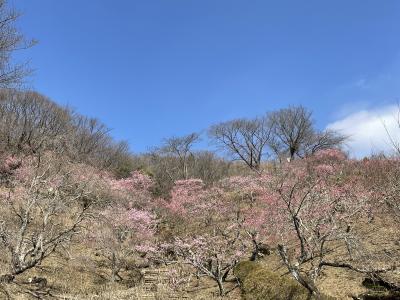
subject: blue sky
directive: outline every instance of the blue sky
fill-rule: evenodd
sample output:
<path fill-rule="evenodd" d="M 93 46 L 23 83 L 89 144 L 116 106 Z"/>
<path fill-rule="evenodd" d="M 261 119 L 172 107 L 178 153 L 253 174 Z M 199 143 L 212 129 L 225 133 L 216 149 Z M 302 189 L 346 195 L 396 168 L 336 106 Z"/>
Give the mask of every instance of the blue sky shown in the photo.
<path fill-rule="evenodd" d="M 210 124 L 237 117 L 249 117 L 290 105 L 301 104 L 313 110 L 315 119 L 320 129 L 328 126 L 349 131 L 354 125 L 348 120 L 363 111 L 375 117 L 385 108 L 390 108 L 400 97 L 400 1 L 395 0 L 275 1 L 200 0 L 145 0 L 139 1 L 79 0 L 10 0 L 11 5 L 24 13 L 17 26 L 28 36 L 39 40 L 38 46 L 17 55 L 17 59 L 29 58 L 36 71 L 28 85 L 58 102 L 72 106 L 82 113 L 99 118 L 112 128 L 115 138 L 128 140 L 133 151 L 139 152 L 156 145 L 165 137 L 185 134 L 206 129 Z M 358 152 L 367 151 L 365 144 Z"/>

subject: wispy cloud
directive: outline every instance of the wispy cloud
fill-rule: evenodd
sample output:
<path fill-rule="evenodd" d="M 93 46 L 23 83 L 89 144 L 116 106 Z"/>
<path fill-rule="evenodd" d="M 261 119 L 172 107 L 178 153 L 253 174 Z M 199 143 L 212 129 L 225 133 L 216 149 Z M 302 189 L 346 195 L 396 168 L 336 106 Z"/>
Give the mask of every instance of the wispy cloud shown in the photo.
<path fill-rule="evenodd" d="M 392 149 L 388 135 L 388 131 L 391 137 L 396 141 L 400 141 L 400 128 L 398 128 L 397 123 L 398 105 L 385 105 L 387 106 L 377 108 L 365 109 L 354 112 L 332 123 L 328 124 L 327 128 L 340 131 L 340 132 L 349 136 L 349 140 L 347 146 L 351 154 L 356 157 L 362 157 L 367 156 L 373 153 L 382 152 L 390 152 Z"/>

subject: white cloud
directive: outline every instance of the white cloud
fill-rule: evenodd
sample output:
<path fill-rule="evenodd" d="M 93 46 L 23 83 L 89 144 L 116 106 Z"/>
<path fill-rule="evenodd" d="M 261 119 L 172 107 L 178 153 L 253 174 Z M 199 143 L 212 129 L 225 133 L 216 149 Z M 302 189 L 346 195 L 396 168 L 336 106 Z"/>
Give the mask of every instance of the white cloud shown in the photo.
<path fill-rule="evenodd" d="M 390 152 L 392 149 L 385 126 L 393 139 L 400 142 L 400 128 L 398 128 L 396 120 L 397 120 L 398 108 L 396 105 L 388 105 L 383 107 L 378 108 L 361 110 L 350 114 L 332 123 L 328 124 L 327 129 L 331 129 L 336 130 L 350 137 L 350 138 L 347 144 L 349 150 L 352 155 L 359 158 L 375 153 L 382 152 Z"/>

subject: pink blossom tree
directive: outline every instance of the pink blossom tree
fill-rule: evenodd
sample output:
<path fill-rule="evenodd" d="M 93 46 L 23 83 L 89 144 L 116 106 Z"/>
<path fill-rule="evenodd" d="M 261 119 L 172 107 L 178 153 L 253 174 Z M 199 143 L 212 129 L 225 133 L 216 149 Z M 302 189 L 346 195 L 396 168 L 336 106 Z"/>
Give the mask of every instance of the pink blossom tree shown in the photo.
<path fill-rule="evenodd" d="M 59 159 L 50 154 L 42 155 L 40 160 L 31 157 L 27 157 L 16 161 L 16 159 L 6 160 L 3 164 L 10 173 L 8 179 L 0 187 L 1 214 L 0 221 L 0 242 L 9 256 L 10 275 L 18 275 L 40 264 L 43 260 L 53 254 L 56 250 L 69 245 L 74 237 L 81 231 L 83 222 L 89 217 L 90 208 L 97 200 L 95 190 L 101 187 L 100 178 L 90 175 L 92 171 L 89 167 L 84 168 Z"/>
<path fill-rule="evenodd" d="M 282 165 L 276 172 L 272 173 L 272 179 L 266 183 L 273 197 L 274 204 L 271 208 L 270 214 L 280 215 L 279 221 L 275 230 L 275 239 L 278 243 L 278 251 L 282 260 L 294 278 L 318 298 L 320 294 L 316 281 L 324 267 L 340 267 L 363 271 L 347 262 L 352 259 L 352 250 L 355 245 L 355 239 L 350 225 L 353 219 L 364 213 L 369 194 L 365 192 L 360 183 L 344 173 L 344 165 L 348 162 L 344 154 L 336 150 L 324 150 L 306 159 L 295 161 L 289 164 Z M 348 261 L 344 258 L 339 261 L 330 259 L 329 254 L 333 246 L 342 244 L 348 251 Z M 295 256 L 288 255 L 295 252 Z"/>
<path fill-rule="evenodd" d="M 161 250 L 167 253 L 173 253 L 179 260 L 178 262 L 190 265 L 197 271 L 197 275 L 204 275 L 210 278 L 216 282 L 218 286 L 220 296 L 224 296 L 226 292 L 224 284 L 230 271 L 234 268 L 239 261 L 248 251 L 248 247 L 242 243 L 235 230 L 226 230 L 223 232 L 212 234 L 205 234 L 194 236 L 189 236 L 182 238 L 176 238 L 173 242 L 162 245 Z"/>
<path fill-rule="evenodd" d="M 253 250 L 251 256 L 251 260 L 256 260 L 262 253 L 260 252 L 269 253 L 269 244 L 272 238 L 270 234 L 274 227 L 275 221 L 270 212 L 269 206 L 271 202 L 268 197 L 269 193 L 265 186 L 264 182 L 268 181 L 269 175 L 264 173 L 260 177 L 259 175 L 249 176 L 236 176 L 225 179 L 220 182 L 220 187 L 223 189 L 225 197 L 230 197 L 230 210 L 236 213 L 236 222 L 246 236 L 247 235 L 253 246 Z"/>
<path fill-rule="evenodd" d="M 400 189 L 400 162 L 399 158 L 373 157 L 356 163 L 353 169 L 361 174 L 360 179 L 365 189 L 371 193 L 371 209 L 381 214 L 390 215 L 392 218 L 395 224 L 400 225 L 400 199 L 399 195 Z"/>
<path fill-rule="evenodd" d="M 247 253 L 249 246 L 238 223 L 236 212 L 232 209 L 232 202 L 230 198 L 225 196 L 222 189 L 216 187 L 210 188 L 206 188 L 201 180 L 193 179 L 177 181 L 171 192 L 171 198 L 165 205 L 169 213 L 173 216 L 178 217 L 185 230 L 177 232 L 171 240 L 162 244 L 160 248 L 167 261 L 175 261 L 190 265 L 201 275 L 207 276 L 216 282 L 221 296 L 225 294 L 224 282 L 230 272 L 241 258 Z"/>
<path fill-rule="evenodd" d="M 110 188 L 110 192 L 109 196 L 111 200 L 98 214 L 97 218 L 93 219 L 92 227 L 96 230 L 89 232 L 89 239 L 93 244 L 98 254 L 105 258 L 111 271 L 110 279 L 112 282 L 122 280 L 120 271 L 127 268 L 129 260 L 139 256 L 145 257 L 147 253 L 153 249 L 152 245 L 156 227 L 156 216 L 151 210 L 151 206 L 152 200 L 150 190 L 153 184 L 151 178 L 139 172 L 133 172 L 129 178 L 117 180 L 111 179 L 108 182 Z"/>

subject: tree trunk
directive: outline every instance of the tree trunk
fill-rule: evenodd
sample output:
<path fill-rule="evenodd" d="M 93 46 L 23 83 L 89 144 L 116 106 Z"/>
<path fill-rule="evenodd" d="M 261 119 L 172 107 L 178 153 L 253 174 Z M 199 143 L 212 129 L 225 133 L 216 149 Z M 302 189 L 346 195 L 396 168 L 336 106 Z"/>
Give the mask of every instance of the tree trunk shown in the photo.
<path fill-rule="evenodd" d="M 313 295 L 317 300 L 320 299 L 320 293 L 318 289 L 312 280 L 306 276 L 303 276 L 296 265 L 291 263 L 287 254 L 287 251 L 285 247 L 281 245 L 278 245 L 278 251 L 284 264 L 285 264 L 288 270 L 295 280 L 297 281 L 304 287 L 308 290 L 310 295 L 308 297 L 310 300 Z"/>
<path fill-rule="evenodd" d="M 216 280 L 216 281 L 218 285 L 219 290 L 219 294 L 222 298 L 225 294 L 225 292 L 222 280 L 223 279 L 219 278 L 217 279 Z"/>
<path fill-rule="evenodd" d="M 225 282 L 227 277 L 228 277 L 229 273 L 231 269 L 227 269 L 229 270 L 226 270 L 222 277 L 222 282 Z"/>
<path fill-rule="evenodd" d="M 115 282 L 119 279 L 121 278 L 118 273 L 119 272 L 119 268 L 117 266 L 117 259 L 115 253 L 112 253 L 111 270 L 112 268 L 111 281 L 111 282 Z"/>
<path fill-rule="evenodd" d="M 259 246 L 256 240 L 254 239 L 252 239 L 252 243 L 254 247 L 252 254 L 250 258 L 250 261 L 254 261 L 258 260 L 259 256 Z"/>

